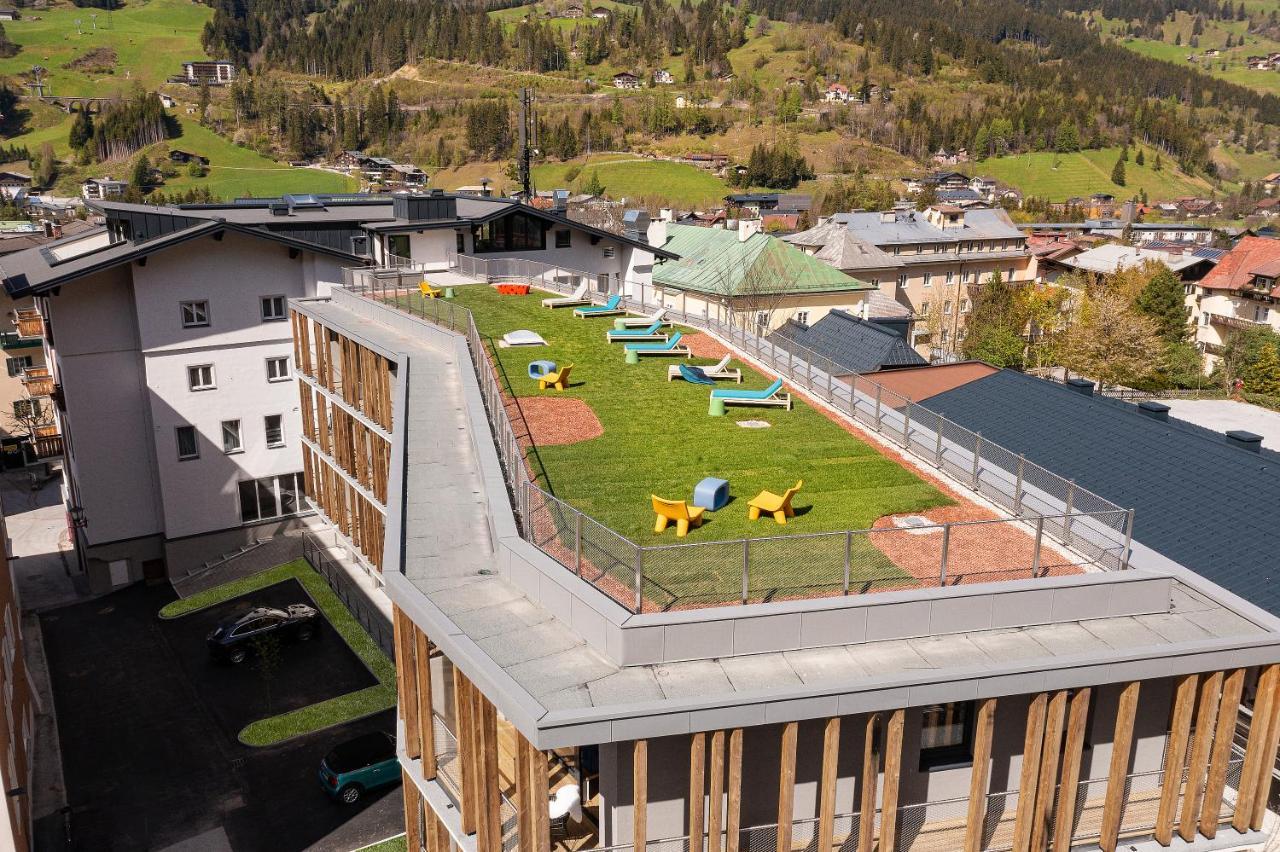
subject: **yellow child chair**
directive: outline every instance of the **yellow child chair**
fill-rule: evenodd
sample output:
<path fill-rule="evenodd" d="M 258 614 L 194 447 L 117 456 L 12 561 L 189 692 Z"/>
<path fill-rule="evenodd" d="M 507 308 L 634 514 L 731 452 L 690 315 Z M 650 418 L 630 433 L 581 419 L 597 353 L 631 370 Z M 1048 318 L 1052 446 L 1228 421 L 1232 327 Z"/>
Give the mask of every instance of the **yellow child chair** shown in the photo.
<path fill-rule="evenodd" d="M 440 298 L 442 295 L 442 290 L 438 288 L 434 288 L 428 281 L 424 280 L 419 284 L 420 294 L 425 298 Z"/>
<path fill-rule="evenodd" d="M 757 520 L 762 513 L 771 514 L 777 523 L 785 525 L 787 517 L 793 517 L 792 499 L 803 485 L 803 480 L 798 480 L 795 486 L 787 490 L 780 496 L 767 490 L 761 492 L 749 501 L 749 520 Z"/>
<path fill-rule="evenodd" d="M 550 372 L 544 375 L 539 381 L 539 389 L 544 390 L 553 385 L 558 391 L 564 391 L 568 386 L 568 381 L 573 365 L 570 364 L 555 372 Z"/>
<path fill-rule="evenodd" d="M 686 501 L 682 500 L 676 501 L 663 499 L 655 495 L 651 495 L 653 509 L 657 515 L 654 530 L 655 534 L 663 532 L 671 521 L 676 521 L 677 537 L 685 537 L 691 525 L 695 527 L 700 526 L 705 507 L 689 507 Z"/>

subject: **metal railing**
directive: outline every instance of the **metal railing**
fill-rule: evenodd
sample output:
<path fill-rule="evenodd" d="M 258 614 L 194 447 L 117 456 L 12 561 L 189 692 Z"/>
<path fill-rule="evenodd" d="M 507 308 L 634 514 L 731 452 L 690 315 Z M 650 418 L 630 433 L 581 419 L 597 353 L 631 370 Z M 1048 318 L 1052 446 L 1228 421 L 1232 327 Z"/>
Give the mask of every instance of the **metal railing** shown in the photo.
<path fill-rule="evenodd" d="M 641 546 L 533 483 L 524 459 L 529 437 L 515 401 L 502 384 L 487 345 L 469 310 L 449 300 L 419 298 L 416 277 L 396 270 L 345 270 L 346 289 L 464 335 L 525 539 L 634 613 L 730 602 L 747 603 L 1074 573 L 1087 566 L 1111 571 L 1128 568 L 1133 514 L 861 376 L 840 375 L 832 363 L 796 346 L 786 349 L 718 318 L 690 314 L 666 304 L 669 319 L 712 331 L 764 366 L 968 488 L 1008 510 L 1014 518 L 649 546 Z M 472 260 L 477 276 L 493 281 L 513 270 L 544 289 L 570 293 L 575 287 L 570 270 L 526 260 L 490 261 L 460 256 L 459 267 Z M 626 287 L 641 294 L 623 298 L 630 311 L 656 309 L 661 303 L 645 303 L 642 285 L 631 283 Z"/>

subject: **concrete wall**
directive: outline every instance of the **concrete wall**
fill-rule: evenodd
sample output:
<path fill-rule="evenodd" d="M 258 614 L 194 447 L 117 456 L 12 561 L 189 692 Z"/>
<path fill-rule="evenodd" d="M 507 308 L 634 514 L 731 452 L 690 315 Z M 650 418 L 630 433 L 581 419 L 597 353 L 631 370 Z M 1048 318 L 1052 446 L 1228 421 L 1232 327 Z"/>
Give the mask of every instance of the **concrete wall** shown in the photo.
<path fill-rule="evenodd" d="M 652 840 L 687 835 L 687 803 L 690 736 L 675 736 L 648 740 L 648 835 Z M 741 826 L 771 825 L 777 821 L 777 793 L 782 725 L 744 728 Z M 919 707 L 906 710 L 899 807 L 968 797 L 972 767 L 968 764 L 930 771 L 920 769 L 920 734 L 923 712 Z M 601 746 L 601 835 L 605 845 L 630 842 L 633 816 L 632 749 L 630 742 Z M 997 793 L 1018 788 L 1026 717 L 1031 696 L 1019 695 L 998 699 L 993 738 L 989 792 Z M 1130 773 L 1154 771 L 1161 768 L 1173 683 L 1163 678 L 1142 683 Z M 817 818 L 824 721 L 799 722 L 793 819 Z M 1080 778 L 1084 780 L 1107 778 L 1120 684 L 1099 686 L 1090 718 Z M 858 811 L 865 717 L 853 716 L 842 719 L 836 799 L 838 815 Z M 947 803 L 926 810 L 930 822 L 964 817 L 964 803 Z M 904 843 L 913 820 L 903 819 Z M 877 789 L 883 786 L 883 772 L 876 779 Z M 709 761 L 710 735 L 705 738 Z"/>

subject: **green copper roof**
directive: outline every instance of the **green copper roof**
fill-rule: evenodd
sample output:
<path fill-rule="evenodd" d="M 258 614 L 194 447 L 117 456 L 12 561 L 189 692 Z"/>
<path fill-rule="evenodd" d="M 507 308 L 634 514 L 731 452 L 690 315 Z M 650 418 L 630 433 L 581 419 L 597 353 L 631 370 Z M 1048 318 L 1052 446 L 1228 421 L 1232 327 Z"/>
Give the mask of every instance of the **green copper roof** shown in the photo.
<path fill-rule="evenodd" d="M 871 290 L 876 286 L 852 277 L 808 255 L 780 239 L 763 233 L 754 234 L 745 241 L 740 240 L 737 230 L 668 224 L 668 241 L 661 247 L 680 256 L 678 260 L 668 260 L 655 264 L 653 274 L 654 283 L 676 289 L 723 295 L 736 295 L 746 293 L 814 293 Z"/>

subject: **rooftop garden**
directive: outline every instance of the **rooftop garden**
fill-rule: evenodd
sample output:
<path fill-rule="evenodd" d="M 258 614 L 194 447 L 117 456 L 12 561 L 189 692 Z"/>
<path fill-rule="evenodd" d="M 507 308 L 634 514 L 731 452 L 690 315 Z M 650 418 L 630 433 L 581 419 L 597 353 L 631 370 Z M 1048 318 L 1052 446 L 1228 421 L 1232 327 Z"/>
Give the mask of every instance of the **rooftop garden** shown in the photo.
<path fill-rule="evenodd" d="M 571 308 L 544 309 L 539 302 L 549 294 L 507 295 L 489 286 L 456 287 L 455 302 L 472 310 L 480 333 L 488 339 L 502 382 L 514 399 L 507 408 L 517 430 L 531 433 L 527 462 L 536 484 L 642 547 L 865 529 L 887 515 L 921 512 L 953 503 L 946 495 L 803 400 L 793 397 L 793 409 L 731 406 L 723 417 L 708 416 L 710 387 L 667 378 L 669 364 L 712 365 L 724 350 L 717 341 L 692 329 L 678 329 L 696 357 L 644 356 L 637 365 L 625 364 L 623 344 L 605 341 L 615 317 L 576 319 Z M 683 601 L 735 598 L 740 587 L 741 558 L 721 559 L 703 551 L 693 558 L 646 565 L 646 580 L 657 587 L 645 593 Z M 812 554 L 793 543 L 782 559 L 761 552 L 751 561 L 752 587 L 775 589 L 837 585 L 845 546 L 843 538 L 813 539 Z M 692 502 L 694 486 L 706 476 L 728 480 L 731 497 L 726 507 L 703 514 L 703 523 L 678 540 L 674 526 L 655 534 L 651 496 Z M 913 582 L 911 576 L 863 538 L 854 541 L 854 583 L 885 588 Z M 782 527 L 766 514 L 754 522 L 748 518 L 748 501 L 763 489 L 780 494 L 800 480 L 805 482 L 794 501 L 795 515 Z M 574 365 L 567 390 L 542 389 L 527 374 L 534 359 Z M 718 382 L 719 388 L 764 389 L 774 379 L 735 358 L 729 366 L 743 369 L 743 384 Z M 549 346 L 503 348 L 496 345 L 504 334 L 522 328 L 541 334 Z"/>

